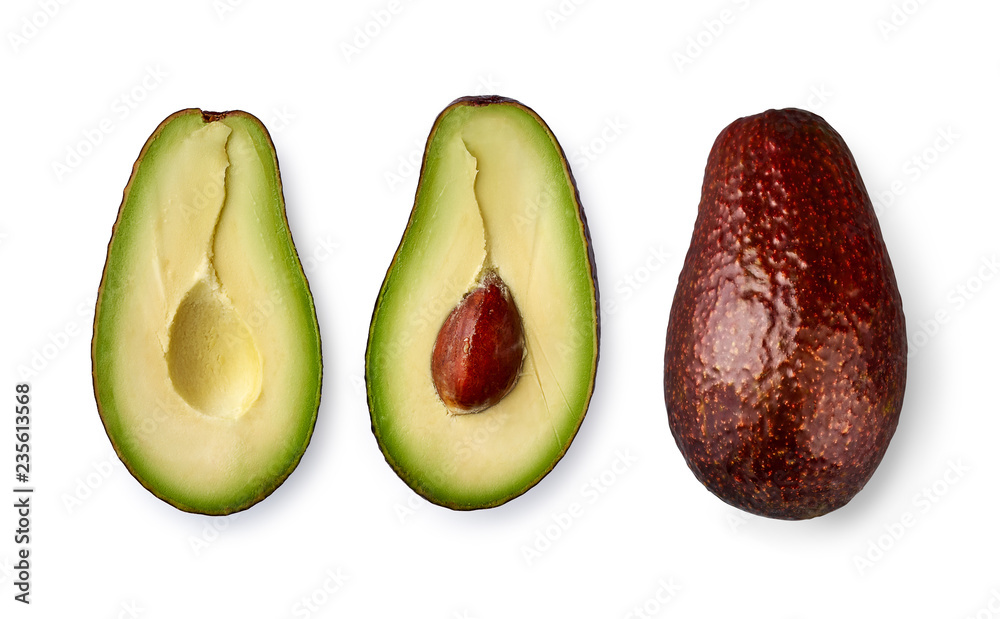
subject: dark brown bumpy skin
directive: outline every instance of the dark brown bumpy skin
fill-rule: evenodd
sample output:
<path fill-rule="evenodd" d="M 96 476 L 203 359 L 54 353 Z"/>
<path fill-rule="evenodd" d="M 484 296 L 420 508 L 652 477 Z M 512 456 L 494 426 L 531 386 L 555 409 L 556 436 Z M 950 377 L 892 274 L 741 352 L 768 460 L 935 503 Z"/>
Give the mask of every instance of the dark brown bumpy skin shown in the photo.
<path fill-rule="evenodd" d="M 841 136 L 821 117 L 800 109 L 772 110 L 735 121 L 719 135 L 709 155 L 696 224 L 671 309 L 666 339 L 664 388 L 670 428 L 682 454 L 697 478 L 723 501 L 751 513 L 779 519 L 807 519 L 842 507 L 864 486 L 885 454 L 902 406 L 906 369 L 906 339 L 901 299 L 876 216 L 854 160 Z"/>

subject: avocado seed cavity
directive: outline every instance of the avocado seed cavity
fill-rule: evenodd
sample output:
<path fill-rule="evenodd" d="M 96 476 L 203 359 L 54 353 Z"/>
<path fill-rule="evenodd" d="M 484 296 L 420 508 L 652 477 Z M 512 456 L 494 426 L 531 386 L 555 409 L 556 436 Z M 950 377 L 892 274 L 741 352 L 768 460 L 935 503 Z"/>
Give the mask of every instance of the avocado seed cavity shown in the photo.
<path fill-rule="evenodd" d="M 169 329 L 169 345 L 166 356 L 170 379 L 177 393 L 193 408 L 207 416 L 232 419 L 240 417 L 261 392 L 261 361 L 252 336 L 246 324 L 223 293 L 203 278 L 193 285 L 180 302 Z"/>

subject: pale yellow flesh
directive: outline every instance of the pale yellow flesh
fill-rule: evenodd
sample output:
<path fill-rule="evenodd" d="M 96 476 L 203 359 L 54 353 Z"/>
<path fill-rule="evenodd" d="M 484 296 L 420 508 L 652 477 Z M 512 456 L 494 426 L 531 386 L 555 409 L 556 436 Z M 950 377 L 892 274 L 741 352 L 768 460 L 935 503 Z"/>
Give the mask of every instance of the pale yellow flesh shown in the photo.
<path fill-rule="evenodd" d="M 374 355 L 369 367 L 375 387 L 374 408 L 383 443 L 410 480 L 426 480 L 427 490 L 461 504 L 489 503 L 525 489 L 547 471 L 564 450 L 578 426 L 589 397 L 596 360 L 595 302 L 582 229 L 575 208 L 565 207 L 573 190 L 551 153 L 539 149 L 536 130 L 525 128 L 527 117 L 481 107 L 473 111 L 453 136 L 439 128 L 440 150 L 435 152 L 438 180 L 420 188 L 426 199 L 415 208 L 430 210 L 412 222 L 407 236 L 428 236 L 423 242 L 403 243 L 384 292 L 377 320 L 388 326 L 375 328 Z M 515 388 L 495 406 L 477 414 L 451 415 L 433 387 L 430 371 L 431 352 L 441 324 L 486 267 L 495 269 L 510 289 L 523 321 L 528 353 Z"/>
<path fill-rule="evenodd" d="M 161 149 L 145 174 L 141 198 L 146 206 L 131 215 L 127 245 L 129 274 L 117 285 L 128 288 L 127 293 L 114 295 L 117 334 L 103 364 L 114 403 L 113 410 L 103 411 L 113 441 L 143 482 L 154 491 L 186 506 L 218 505 L 247 502 L 255 488 L 266 487 L 268 479 L 282 478 L 309 431 L 316 410 L 308 411 L 320 370 L 312 354 L 318 334 L 302 330 L 313 321 L 298 298 L 286 293 L 289 276 L 286 256 L 272 254 L 257 210 L 275 197 L 249 133 L 237 123 L 213 122 L 200 126 L 169 149 Z"/>

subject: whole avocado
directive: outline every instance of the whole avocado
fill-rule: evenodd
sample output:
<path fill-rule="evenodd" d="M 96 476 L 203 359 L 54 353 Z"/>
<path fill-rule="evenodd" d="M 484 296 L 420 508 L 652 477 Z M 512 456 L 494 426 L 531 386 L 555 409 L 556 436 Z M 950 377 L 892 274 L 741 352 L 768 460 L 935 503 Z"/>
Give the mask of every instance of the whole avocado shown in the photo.
<path fill-rule="evenodd" d="M 671 433 L 696 478 L 722 500 L 745 511 L 773 518 L 795 520 L 819 516 L 843 506 L 868 482 L 885 453 L 898 421 L 904 394 L 907 355 L 904 316 L 895 277 L 875 213 L 856 164 L 844 140 L 823 118 L 806 111 L 786 108 L 738 119 L 720 133 L 709 155 L 696 224 L 670 312 L 665 351 L 664 389 Z"/>

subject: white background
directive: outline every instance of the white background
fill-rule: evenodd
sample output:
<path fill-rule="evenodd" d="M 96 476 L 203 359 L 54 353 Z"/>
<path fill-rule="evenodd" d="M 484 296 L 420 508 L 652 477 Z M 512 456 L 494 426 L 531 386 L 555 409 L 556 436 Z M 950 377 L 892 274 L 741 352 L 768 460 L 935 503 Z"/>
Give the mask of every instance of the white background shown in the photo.
<path fill-rule="evenodd" d="M 709 2 L 443 2 L 402 0 L 337 3 L 190 0 L 166 3 L 6 0 L 0 18 L 3 93 L 0 243 L 3 385 L 12 406 L 15 384 L 34 363 L 32 606 L 13 603 L 14 509 L 0 511 L 0 614 L 45 617 L 574 617 L 1000 617 L 996 370 L 998 277 L 986 264 L 998 255 L 998 6 L 991 2 L 728 0 Z M 904 301 L 911 354 L 902 419 L 885 459 L 867 487 L 845 508 L 809 522 L 780 522 L 744 515 L 707 492 L 689 472 L 669 432 L 662 394 L 662 355 L 669 305 L 694 222 L 706 157 L 719 130 L 741 116 L 792 105 L 821 113 L 850 144 L 876 205 Z M 503 507 L 471 513 L 451 512 L 418 499 L 387 466 L 372 436 L 363 388 L 363 359 L 372 305 L 412 205 L 420 150 L 435 116 L 457 96 L 488 93 L 515 97 L 542 115 L 568 152 L 590 223 L 604 305 L 600 368 L 589 413 L 568 455 L 537 487 Z M 324 342 L 324 395 L 314 437 L 297 470 L 269 499 L 236 517 L 216 519 L 178 512 L 143 489 L 116 460 L 93 402 L 89 351 L 93 305 L 121 195 L 141 146 L 163 117 L 185 107 L 248 110 L 270 127 L 280 160 L 290 224 L 315 297 Z M 13 488 L 13 410 L 0 429 L 0 488 Z"/>

